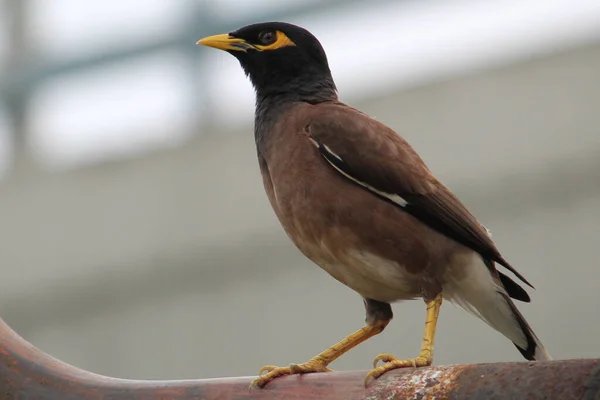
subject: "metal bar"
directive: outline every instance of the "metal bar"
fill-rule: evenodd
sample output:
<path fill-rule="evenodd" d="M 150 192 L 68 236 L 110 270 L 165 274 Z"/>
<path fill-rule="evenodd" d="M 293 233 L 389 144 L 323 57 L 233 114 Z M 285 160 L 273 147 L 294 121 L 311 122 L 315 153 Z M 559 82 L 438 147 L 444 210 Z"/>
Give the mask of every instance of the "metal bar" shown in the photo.
<path fill-rule="evenodd" d="M 22 399 L 70 400 L 77 399 L 147 400 L 152 399 L 186 400 L 193 399 L 250 399 L 254 398 L 278 400 L 285 399 L 373 400 L 438 399 L 508 400 L 519 399 L 600 399 L 600 359 L 589 359 L 546 362 L 530 362 L 460 365 L 398 370 L 386 374 L 365 388 L 364 383 L 365 372 L 358 371 L 335 373 L 313 374 L 281 378 L 269 383 L 265 389 L 247 390 L 251 377 L 197 380 L 163 381 L 124 380 L 98 375 L 79 369 L 57 360 L 40 351 L 20 337 L 0 319 L 0 396 L 3 400 Z"/>
<path fill-rule="evenodd" d="M 227 31 L 246 24 L 251 17 L 257 20 L 286 20 L 296 17 L 319 12 L 336 11 L 356 4 L 365 3 L 365 0 L 332 0 L 307 4 L 299 2 L 280 10 L 270 11 L 268 7 L 253 16 L 235 20 L 224 21 L 212 18 L 210 11 L 211 1 L 205 0 L 190 11 L 190 17 L 182 26 L 180 30 L 173 32 L 171 36 L 148 43 L 129 47 L 114 48 L 94 54 L 65 60 L 49 61 L 36 57 L 19 60 L 10 64 L 0 80 L 0 99 L 7 107 L 15 126 L 13 130 L 14 142 L 18 147 L 15 151 L 14 163 L 17 170 L 28 170 L 20 165 L 27 167 L 34 165 L 31 161 L 25 145 L 27 141 L 25 130 L 26 124 L 22 120 L 26 114 L 29 101 L 32 94 L 39 86 L 48 80 L 58 76 L 77 73 L 154 54 L 166 50 L 176 50 L 187 55 L 191 72 L 195 71 L 194 67 L 202 64 L 201 56 L 206 50 L 193 45 L 200 37 L 219 31 Z M 194 92 L 196 116 L 205 126 L 211 122 L 210 100 L 203 91 L 203 74 L 198 74 L 200 78 L 192 80 L 190 87 Z M 22 4 L 27 0 L 9 0 L 9 4 L 25 18 L 27 9 Z M 396 0 L 376 0 L 379 5 Z M 28 35 L 19 35 L 24 38 Z"/>
<path fill-rule="evenodd" d="M 11 145 L 12 143 L 11 166 L 12 172 L 27 172 L 29 167 L 36 165 L 32 161 L 31 153 L 27 144 L 29 132 L 28 125 L 29 125 L 28 116 L 29 96 L 24 92 L 17 92 L 5 99 L 4 103 L 8 112 L 8 121 L 10 125 Z M 7 2 L 5 6 L 10 16 L 10 28 L 9 32 L 10 42 L 8 57 L 8 71 L 17 70 L 29 60 L 31 56 L 31 51 L 27 33 L 27 29 L 28 15 L 27 11 L 29 0 L 12 0 Z"/>
<path fill-rule="evenodd" d="M 4 82 L 0 82 L 0 97 L 9 97 L 20 92 L 30 92 L 39 84 L 47 79 L 63 74 L 75 73 L 93 67 L 100 67 L 117 62 L 152 54 L 162 50 L 176 48 L 184 50 L 194 45 L 197 40 L 203 36 L 215 33 L 211 30 L 218 26 L 220 30 L 230 30 L 249 23 L 247 16 L 244 20 L 216 21 L 210 25 L 202 24 L 202 18 L 195 18 L 180 31 L 170 37 L 151 43 L 139 45 L 133 47 L 113 49 L 81 58 L 61 61 L 39 65 L 23 66 L 10 70 L 5 76 Z M 340 9 L 345 9 L 350 5 L 362 3 L 366 0 L 330 0 L 325 2 L 319 2 L 307 6 L 301 2 L 291 5 L 286 9 L 270 13 L 266 7 L 265 12 L 255 16 L 256 20 L 286 20 L 311 13 L 333 11 Z M 384 4 L 395 0 L 377 0 L 377 5 Z M 198 48 L 198 53 L 205 50 Z M 200 15 L 201 10 L 195 15 Z"/>

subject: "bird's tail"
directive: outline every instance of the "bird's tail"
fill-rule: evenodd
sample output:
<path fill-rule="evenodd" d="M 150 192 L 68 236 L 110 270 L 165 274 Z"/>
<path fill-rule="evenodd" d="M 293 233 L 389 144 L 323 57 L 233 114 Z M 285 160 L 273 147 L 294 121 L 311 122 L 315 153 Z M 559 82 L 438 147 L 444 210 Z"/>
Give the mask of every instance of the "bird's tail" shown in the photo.
<path fill-rule="evenodd" d="M 553 360 L 550 355 L 514 303 L 506 294 L 501 294 L 510 309 L 512 316 L 518 325 L 521 332 L 519 336 L 514 339 L 510 337 L 504 332 L 500 331 L 502 333 L 510 339 L 526 360 L 545 361 Z"/>
<path fill-rule="evenodd" d="M 552 359 L 541 342 L 508 295 L 498 278 L 494 278 L 481 258 L 477 255 L 476 260 L 467 267 L 468 271 L 462 279 L 450 282 L 444 286 L 444 296 L 450 300 L 478 317 L 512 341 L 517 348 L 527 360 L 547 361 Z"/>

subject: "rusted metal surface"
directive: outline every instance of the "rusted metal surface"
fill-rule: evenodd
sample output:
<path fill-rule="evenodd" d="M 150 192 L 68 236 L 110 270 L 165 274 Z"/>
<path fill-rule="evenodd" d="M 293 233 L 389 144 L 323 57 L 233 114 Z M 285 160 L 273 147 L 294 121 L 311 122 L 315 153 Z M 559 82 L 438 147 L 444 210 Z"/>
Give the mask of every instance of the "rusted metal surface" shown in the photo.
<path fill-rule="evenodd" d="M 411 369 L 393 371 L 381 377 L 366 388 L 363 383 L 366 371 L 314 374 L 281 378 L 269 383 L 265 389 L 248 392 L 248 386 L 252 377 L 177 381 L 151 381 L 125 380 L 107 377 L 81 370 L 50 357 L 22 339 L 0 319 L 0 400 L 27 399 L 70 400 L 79 399 L 143 400 L 160 399 L 178 400 L 189 399 L 221 400 L 236 399 L 323 399 L 340 400 L 473 399 L 477 400 L 548 399 L 568 400 L 573 399 L 600 399 L 600 359 L 573 360 L 538 363 L 505 363 L 432 367 L 415 370 Z"/>

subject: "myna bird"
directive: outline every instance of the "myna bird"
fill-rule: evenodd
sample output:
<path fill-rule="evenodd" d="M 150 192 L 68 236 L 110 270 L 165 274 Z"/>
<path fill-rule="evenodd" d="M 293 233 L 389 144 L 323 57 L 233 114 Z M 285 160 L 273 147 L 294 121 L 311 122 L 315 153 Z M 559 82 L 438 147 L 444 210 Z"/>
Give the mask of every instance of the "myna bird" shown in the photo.
<path fill-rule="evenodd" d="M 328 365 L 347 351 L 383 331 L 393 316 L 390 303 L 422 297 L 426 304 L 425 331 L 419 356 L 402 360 L 390 354 L 379 354 L 364 383 L 396 368 L 429 366 L 432 362 L 436 325 L 443 297 L 473 313 L 510 340 L 527 360 L 550 360 L 550 356 L 511 299 L 530 302 L 527 292 L 512 279 L 495 268 L 500 264 L 528 286 L 532 285 L 506 261 L 495 246 L 489 233 L 446 186 L 439 182 L 411 146 L 392 129 L 340 101 L 324 50 L 319 41 L 307 30 L 287 23 L 271 22 L 250 25 L 230 33 L 206 37 L 197 43 L 226 51 L 236 57 L 253 84 L 256 94 L 255 124 L 254 131 L 259 165 L 268 198 L 283 228 L 300 251 L 336 279 L 362 295 L 366 311 L 366 325 L 305 363 L 285 367 L 265 366 L 251 385 L 259 387 L 282 375 L 330 371 Z"/>

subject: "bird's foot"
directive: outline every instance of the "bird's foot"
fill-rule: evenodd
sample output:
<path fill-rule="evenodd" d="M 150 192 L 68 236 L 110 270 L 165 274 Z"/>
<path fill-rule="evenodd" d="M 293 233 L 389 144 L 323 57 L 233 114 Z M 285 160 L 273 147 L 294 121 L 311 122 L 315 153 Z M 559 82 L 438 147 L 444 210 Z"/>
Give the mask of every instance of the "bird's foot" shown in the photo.
<path fill-rule="evenodd" d="M 262 367 L 259 373 L 259 376 L 252 381 L 250 385 L 250 389 L 257 388 L 261 388 L 274 379 L 281 376 L 298 374 L 302 374 L 320 372 L 333 372 L 333 370 L 328 368 L 324 360 L 320 359 L 318 356 L 304 363 L 298 364 L 292 364 L 288 367 L 280 367 L 269 365 Z"/>
<path fill-rule="evenodd" d="M 394 369 L 401 368 L 415 367 L 413 368 L 430 366 L 432 363 L 432 358 L 427 356 L 421 355 L 417 357 L 409 359 L 399 359 L 388 353 L 381 354 L 376 357 L 373 364 L 374 369 L 368 373 L 365 379 L 365 387 L 373 380 L 378 378 L 385 373 Z M 376 365 L 381 361 L 383 364 L 379 366 Z"/>

